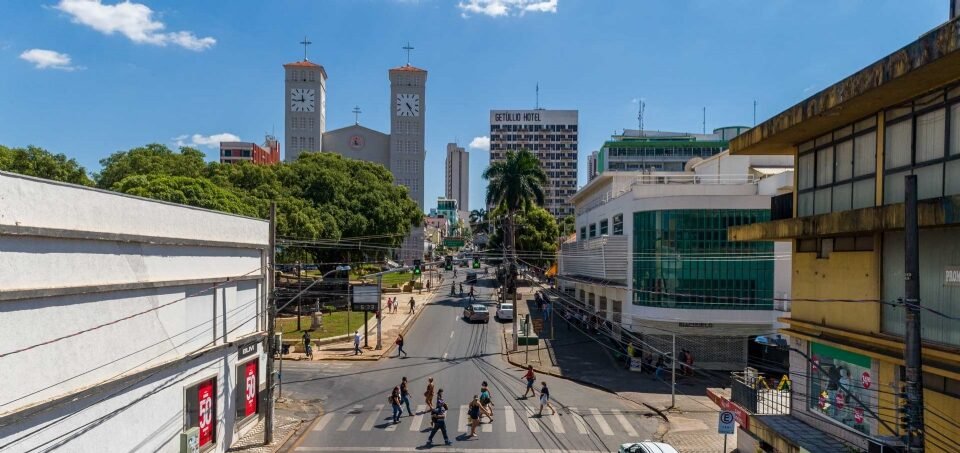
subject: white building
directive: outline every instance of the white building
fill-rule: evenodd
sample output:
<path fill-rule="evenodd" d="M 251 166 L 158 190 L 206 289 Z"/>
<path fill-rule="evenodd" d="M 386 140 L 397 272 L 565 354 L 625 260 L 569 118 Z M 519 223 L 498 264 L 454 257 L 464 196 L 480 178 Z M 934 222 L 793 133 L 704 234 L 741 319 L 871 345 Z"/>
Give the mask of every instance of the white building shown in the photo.
<path fill-rule="evenodd" d="M 0 450 L 24 452 L 59 446 L 59 451 L 180 451 L 180 434 L 191 429 L 209 452 L 223 452 L 261 417 L 261 403 L 266 398 L 264 338 L 267 285 L 268 222 L 7 173 L 0 173 L 0 384 Z"/>
<path fill-rule="evenodd" d="M 553 110 L 537 109 L 535 110 L 490 110 L 490 163 L 505 160 L 507 151 L 526 149 L 533 153 L 538 159 L 547 176 L 544 208 L 559 219 L 575 213 L 568 200 L 577 190 L 578 138 L 578 110 Z"/>
<path fill-rule="evenodd" d="M 790 244 L 728 242 L 725 227 L 770 218 L 771 196 L 792 192 L 792 159 L 788 157 L 730 156 L 725 152 L 705 160 L 693 159 L 684 172 L 603 172 L 570 199 L 576 208 L 577 242 L 563 244 L 559 273 L 562 286 L 568 294 L 574 297 L 588 310 L 634 333 L 655 349 L 670 351 L 672 334 L 677 334 L 678 346 L 691 350 L 700 367 L 719 369 L 742 369 L 747 359 L 747 337 L 775 332 L 776 317 L 784 315 L 783 306 L 772 299 L 790 294 Z"/>
<path fill-rule="evenodd" d="M 459 146 L 455 143 L 448 143 L 445 164 L 445 198 L 457 200 L 459 209 L 464 212 L 469 212 L 469 154 L 464 148 Z"/>

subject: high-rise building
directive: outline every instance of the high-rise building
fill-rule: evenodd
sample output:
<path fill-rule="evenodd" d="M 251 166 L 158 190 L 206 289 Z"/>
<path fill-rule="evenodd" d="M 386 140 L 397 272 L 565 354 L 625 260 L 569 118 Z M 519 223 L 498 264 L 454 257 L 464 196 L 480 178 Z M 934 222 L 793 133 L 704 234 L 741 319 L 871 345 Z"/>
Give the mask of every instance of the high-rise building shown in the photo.
<path fill-rule="evenodd" d="M 284 138 L 287 143 L 285 160 L 289 162 L 297 159 L 301 152 L 308 151 L 322 151 L 322 136 L 325 131 L 326 121 L 326 84 L 327 74 L 322 66 L 304 59 L 305 60 L 284 65 L 285 73 L 285 133 Z"/>
<path fill-rule="evenodd" d="M 469 210 L 468 204 L 469 194 L 469 154 L 464 148 L 459 146 L 455 143 L 448 143 L 445 165 L 445 198 L 457 200 L 460 210 L 465 211 Z"/>
<path fill-rule="evenodd" d="M 390 168 L 394 176 L 396 183 L 407 187 L 411 196 L 422 210 L 424 205 L 425 116 L 426 111 L 425 88 L 428 71 L 412 66 L 408 63 L 404 66 L 391 69 L 389 75 L 391 86 L 391 103 Z M 416 226 L 402 244 L 400 258 L 406 262 L 423 257 L 423 226 Z"/>
<path fill-rule="evenodd" d="M 596 178 L 599 174 L 597 166 L 598 151 L 592 151 L 588 156 L 588 182 Z"/>
<path fill-rule="evenodd" d="M 490 163 L 505 160 L 507 151 L 528 149 L 539 159 L 541 166 L 548 176 L 544 206 L 550 213 L 559 218 L 574 214 L 574 209 L 567 199 L 577 191 L 578 140 L 578 110 L 553 110 L 538 109 L 534 110 L 490 110 Z"/>
<path fill-rule="evenodd" d="M 278 163 L 280 159 L 280 146 L 278 140 L 271 135 L 267 135 L 262 146 L 252 142 L 220 142 L 220 163 L 231 164 L 241 161 L 249 161 L 255 164 L 264 165 Z"/>
<path fill-rule="evenodd" d="M 685 164 L 691 159 L 697 157 L 703 159 L 713 156 L 726 149 L 730 140 L 748 128 L 740 126 L 734 126 L 715 129 L 712 134 L 703 134 L 641 130 L 625 130 L 622 134 L 612 136 L 610 140 L 605 142 L 597 154 L 595 166 L 597 174 L 609 171 L 684 171 Z"/>

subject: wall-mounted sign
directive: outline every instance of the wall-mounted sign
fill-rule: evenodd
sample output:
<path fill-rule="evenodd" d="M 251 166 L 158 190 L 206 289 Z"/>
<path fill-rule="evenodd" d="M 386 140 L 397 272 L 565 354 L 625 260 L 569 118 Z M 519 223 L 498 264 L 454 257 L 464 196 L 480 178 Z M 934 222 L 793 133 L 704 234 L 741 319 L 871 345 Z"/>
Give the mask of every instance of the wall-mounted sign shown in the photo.
<path fill-rule="evenodd" d="M 379 310 L 380 306 L 380 288 L 376 285 L 352 285 L 351 288 L 352 293 L 351 308 L 354 311 L 366 311 L 375 312 Z"/>
<path fill-rule="evenodd" d="M 365 141 L 363 137 L 359 135 L 353 135 L 350 139 L 350 147 L 355 150 L 358 150 L 364 147 Z"/>
<path fill-rule="evenodd" d="M 960 286 L 960 266 L 945 266 L 944 279 L 944 286 Z"/>
<path fill-rule="evenodd" d="M 238 359 L 242 359 L 253 355 L 257 353 L 257 346 L 260 342 L 255 341 L 238 346 Z"/>

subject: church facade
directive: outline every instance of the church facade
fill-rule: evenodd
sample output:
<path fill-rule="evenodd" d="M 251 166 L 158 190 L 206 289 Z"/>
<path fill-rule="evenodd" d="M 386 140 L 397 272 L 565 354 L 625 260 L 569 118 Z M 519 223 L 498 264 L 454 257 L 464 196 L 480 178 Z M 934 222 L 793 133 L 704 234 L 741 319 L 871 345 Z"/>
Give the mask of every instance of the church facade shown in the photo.
<path fill-rule="evenodd" d="M 287 143 L 285 162 L 295 161 L 302 152 L 331 152 L 355 159 L 382 164 L 392 172 L 395 183 L 407 188 L 411 198 L 417 202 L 422 211 L 424 205 L 425 105 L 427 71 L 408 64 L 389 70 L 390 92 L 389 104 L 391 121 L 389 135 L 357 124 L 326 132 L 326 71 L 322 66 L 305 59 L 299 62 L 285 64 L 285 139 Z M 396 256 L 402 263 L 410 265 L 414 259 L 422 259 L 424 234 L 423 226 L 413 227 L 410 235 L 405 239 Z"/>

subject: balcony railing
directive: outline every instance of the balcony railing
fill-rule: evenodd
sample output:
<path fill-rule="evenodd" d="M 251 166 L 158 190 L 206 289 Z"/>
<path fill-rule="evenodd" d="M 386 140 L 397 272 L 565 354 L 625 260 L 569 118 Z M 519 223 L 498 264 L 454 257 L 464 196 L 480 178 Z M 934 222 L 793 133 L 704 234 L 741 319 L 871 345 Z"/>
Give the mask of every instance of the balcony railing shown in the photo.
<path fill-rule="evenodd" d="M 700 175 L 687 173 L 669 174 L 654 174 L 643 174 L 621 187 L 616 187 L 581 207 L 581 212 L 586 212 L 616 199 L 623 195 L 632 191 L 634 187 L 641 186 L 664 185 L 755 185 L 760 181 L 756 175 L 748 174 L 730 174 Z"/>
<path fill-rule="evenodd" d="M 779 382 L 769 382 L 768 377 L 754 369 L 748 367 L 745 371 L 731 373 L 732 380 L 731 385 L 731 401 L 739 405 L 749 412 L 756 415 L 789 415 L 791 408 L 791 398 L 792 390 L 788 380 L 784 386 Z"/>
<path fill-rule="evenodd" d="M 601 236 L 601 237 L 564 244 L 561 249 L 560 264 L 560 275 L 579 276 L 611 281 L 626 282 L 628 258 L 627 253 L 628 245 L 626 236 Z"/>

